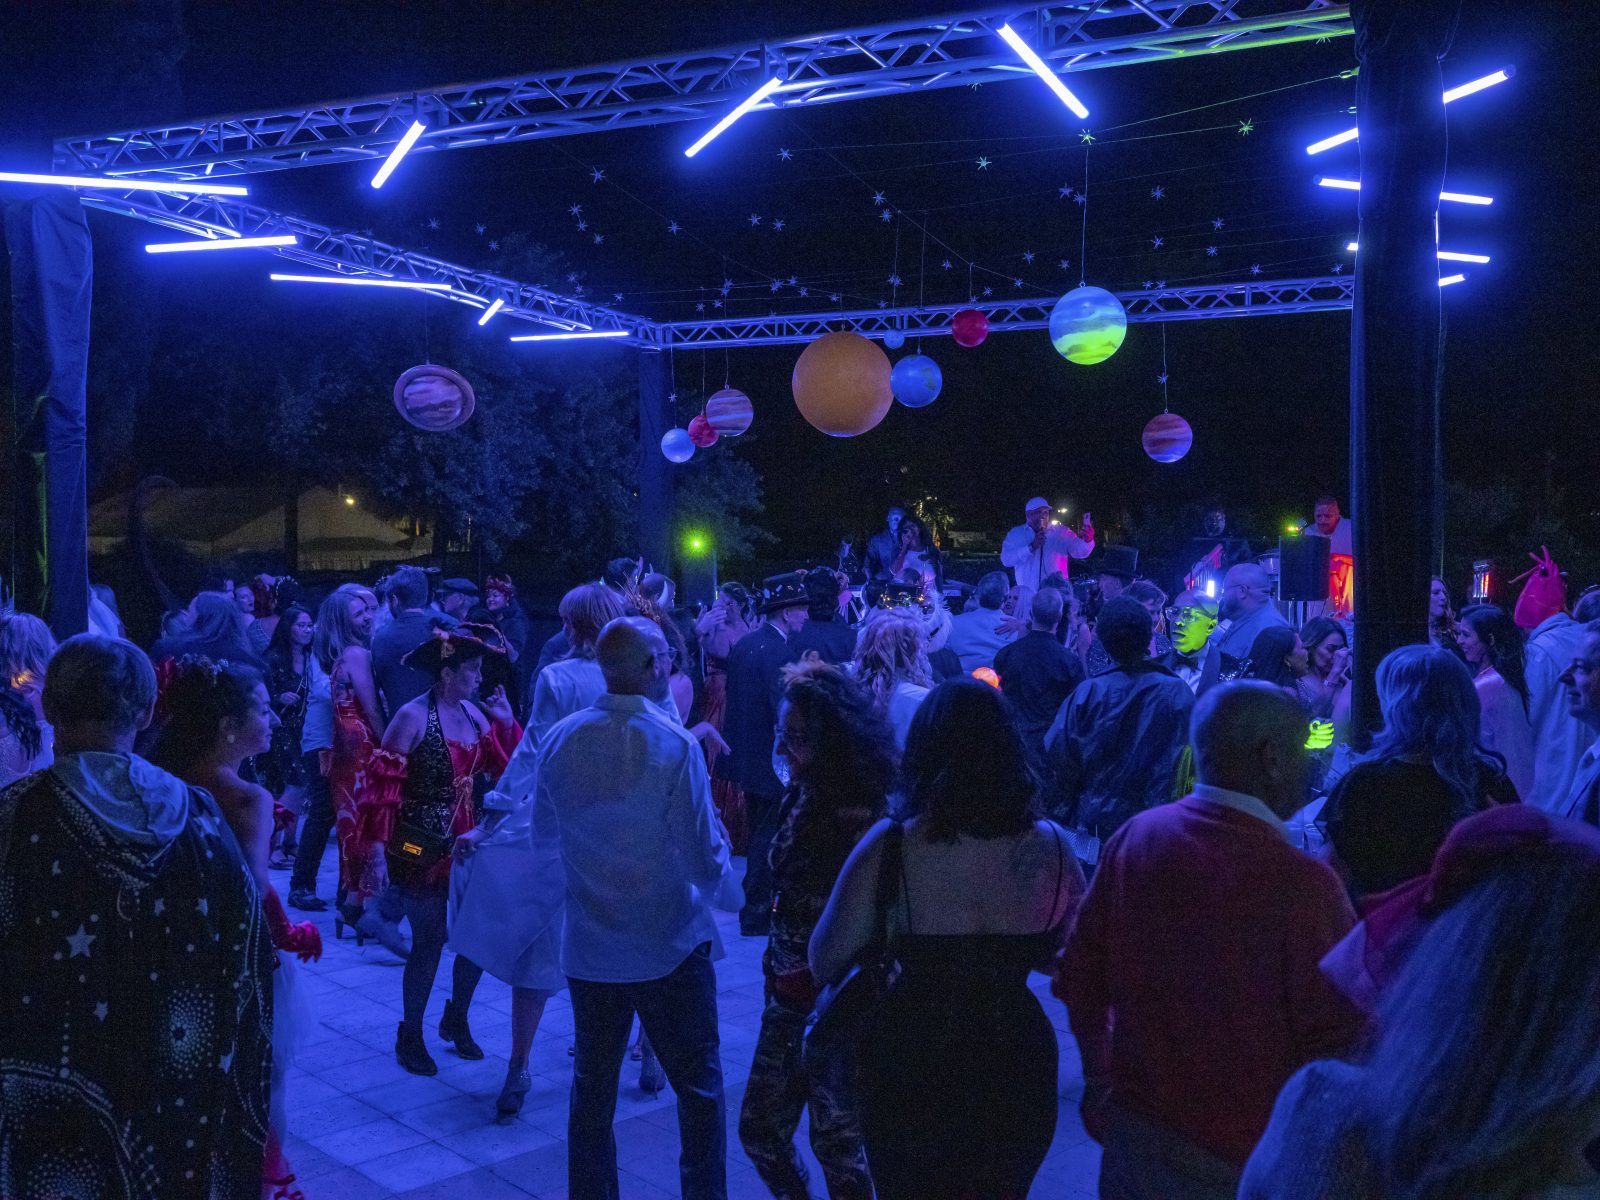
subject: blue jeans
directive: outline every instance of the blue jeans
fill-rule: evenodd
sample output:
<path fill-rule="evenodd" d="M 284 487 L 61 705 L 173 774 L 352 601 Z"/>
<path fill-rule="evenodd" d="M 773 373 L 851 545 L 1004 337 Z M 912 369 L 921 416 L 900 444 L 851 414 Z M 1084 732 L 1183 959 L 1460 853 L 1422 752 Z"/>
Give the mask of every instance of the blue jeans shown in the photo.
<path fill-rule="evenodd" d="M 613 1126 L 620 1072 L 636 1012 L 677 1097 L 681 1141 L 680 1172 L 682 1200 L 725 1200 L 727 1194 L 724 1095 L 717 1016 L 715 976 L 708 942 L 700 946 L 666 977 L 637 983 L 605 983 L 568 979 L 573 1014 L 575 1049 L 568 1132 L 568 1195 L 571 1200 L 617 1200 L 619 1195 Z"/>

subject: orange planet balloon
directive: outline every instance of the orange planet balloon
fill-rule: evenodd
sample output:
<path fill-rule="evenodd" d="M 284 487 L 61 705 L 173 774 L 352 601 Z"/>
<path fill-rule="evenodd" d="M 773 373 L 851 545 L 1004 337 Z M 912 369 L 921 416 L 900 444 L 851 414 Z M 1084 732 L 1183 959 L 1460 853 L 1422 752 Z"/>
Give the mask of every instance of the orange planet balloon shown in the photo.
<path fill-rule="evenodd" d="M 802 416 L 817 430 L 834 437 L 853 437 L 869 431 L 882 421 L 893 403 L 890 361 L 878 344 L 854 332 L 838 331 L 823 335 L 804 349 L 794 368 L 792 386 L 795 402 Z"/>

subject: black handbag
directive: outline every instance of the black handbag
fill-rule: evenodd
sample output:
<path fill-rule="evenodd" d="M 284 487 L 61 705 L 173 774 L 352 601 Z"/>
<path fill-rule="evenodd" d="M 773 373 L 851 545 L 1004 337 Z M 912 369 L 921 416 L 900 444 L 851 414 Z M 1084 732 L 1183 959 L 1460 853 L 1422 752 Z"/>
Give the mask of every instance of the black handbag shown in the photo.
<path fill-rule="evenodd" d="M 402 821 L 397 824 L 385 847 L 392 877 L 396 883 L 405 884 L 419 881 L 440 862 L 451 854 L 454 840 L 453 836 L 441 835 L 415 823 Z"/>
<path fill-rule="evenodd" d="M 884 835 L 874 899 L 877 933 L 873 941 L 863 952 L 861 959 L 842 980 L 821 990 L 802 1042 L 802 1059 L 807 1071 L 817 1078 L 830 1078 L 855 1055 L 889 989 L 895 973 L 890 914 L 901 873 L 903 825 L 895 820 Z"/>

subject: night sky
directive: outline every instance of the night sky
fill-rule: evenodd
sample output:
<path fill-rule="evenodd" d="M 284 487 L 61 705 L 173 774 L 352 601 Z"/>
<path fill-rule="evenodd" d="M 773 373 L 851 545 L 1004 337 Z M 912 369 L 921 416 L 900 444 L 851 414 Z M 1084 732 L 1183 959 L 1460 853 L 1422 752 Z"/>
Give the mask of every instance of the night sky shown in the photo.
<path fill-rule="evenodd" d="M 1302 147 L 1351 123 L 1353 42 L 1342 39 L 1069 76 L 1092 113 L 1080 122 L 1034 80 L 750 116 L 692 162 L 681 151 L 705 126 L 695 123 L 414 157 L 377 193 L 363 164 L 253 175 L 252 200 L 475 266 L 498 269 L 491 241 L 518 232 L 553 248 L 591 299 L 665 320 L 712 316 L 723 279 L 734 280 L 723 313 L 795 312 L 894 303 L 952 303 L 989 287 L 994 298 L 1059 295 L 1080 280 L 1116 289 L 1162 280 L 1171 285 L 1308 276 L 1353 268 L 1354 196 L 1313 187 L 1315 174 L 1358 175 L 1354 145 L 1311 159 Z M 1346 492 L 1348 314 L 1132 325 L 1121 351 L 1095 368 L 1064 363 L 1042 332 L 996 335 L 973 351 L 933 338 L 923 345 L 945 371 L 941 399 L 923 411 L 896 408 L 879 428 L 855 441 L 824 438 L 798 418 L 788 386 L 798 347 L 678 353 L 674 364 L 683 421 L 726 376 L 755 400 L 756 424 L 739 449 L 765 476 L 766 524 L 795 556 L 827 548 L 843 530 L 868 531 L 890 499 L 933 496 L 959 529 L 1004 529 L 1035 492 L 1134 530 L 1214 496 L 1263 527 L 1308 510 L 1318 491 Z M 1449 187 L 1494 195 L 1493 208 L 1442 210 L 1441 245 L 1495 256 L 1446 294 L 1445 457 L 1447 478 L 1550 496 L 1567 526 L 1593 538 L 1595 316 L 1581 289 L 1596 248 L 1592 175 L 1595 17 L 1589 4 L 1469 1 L 1443 75 L 1448 85 L 1515 63 L 1514 81 L 1451 106 Z M 244 111 L 850 26 L 905 14 L 910 4 L 796 3 L 515 5 L 274 3 L 182 5 L 178 93 L 139 99 L 148 120 Z M 1138 431 L 1161 407 L 1162 328 L 1166 328 L 1170 405 L 1196 428 L 1195 450 L 1180 464 L 1159 467 L 1142 454 Z M 576 372 L 631 371 L 631 352 L 606 346 L 551 349 Z M 60 133 L 98 127 L 93 91 L 64 90 Z M 267 284 L 265 258 L 226 266 L 241 305 Z M 141 243 L 146 228 L 96 215 L 96 239 Z M 1087 212 L 1060 190 L 1083 188 L 1086 125 L 1091 131 Z M 472 321 L 472 311 L 434 304 L 434 320 Z M 87 49 L 86 77 L 116 62 Z M 153 269 L 124 255 L 108 269 Z"/>

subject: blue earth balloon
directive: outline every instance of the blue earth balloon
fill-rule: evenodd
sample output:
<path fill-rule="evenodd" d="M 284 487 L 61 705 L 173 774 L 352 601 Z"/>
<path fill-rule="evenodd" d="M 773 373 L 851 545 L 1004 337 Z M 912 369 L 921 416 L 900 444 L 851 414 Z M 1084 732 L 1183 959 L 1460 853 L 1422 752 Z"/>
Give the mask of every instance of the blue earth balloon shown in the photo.
<path fill-rule="evenodd" d="M 894 364 L 891 374 L 891 388 L 896 399 L 906 407 L 919 408 L 929 405 L 937 398 L 942 386 L 942 373 L 936 362 L 925 355 L 914 354 L 905 357 Z"/>
<path fill-rule="evenodd" d="M 1111 356 L 1124 342 L 1127 324 L 1125 309 L 1116 296 L 1102 288 L 1085 286 L 1072 290 L 1061 298 L 1052 309 L 1048 324 L 1050 338 L 1057 352 L 1069 361 L 1081 365 L 1096 364 Z"/>
<path fill-rule="evenodd" d="M 660 444 L 663 455 L 670 461 L 681 464 L 690 460 L 693 456 L 696 448 L 687 431 L 679 426 L 664 433 Z"/>
<path fill-rule="evenodd" d="M 904 345 L 905 339 L 905 334 L 899 330 L 889 330 L 884 335 L 882 340 L 885 347 L 889 349 L 899 349 Z"/>

